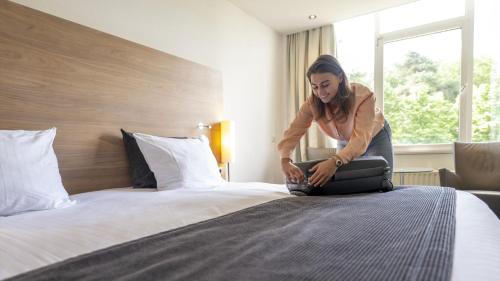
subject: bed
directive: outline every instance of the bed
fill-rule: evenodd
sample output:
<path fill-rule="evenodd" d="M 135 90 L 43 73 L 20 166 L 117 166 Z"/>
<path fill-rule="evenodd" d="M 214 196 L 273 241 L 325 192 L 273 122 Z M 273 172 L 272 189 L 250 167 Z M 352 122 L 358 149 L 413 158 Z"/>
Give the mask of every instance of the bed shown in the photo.
<path fill-rule="evenodd" d="M 191 187 L 163 191 L 133 188 L 120 128 L 126 128 L 132 131 L 163 136 L 187 137 L 200 135 L 196 125 L 200 122 L 209 124 L 221 120 L 222 102 L 222 78 L 220 72 L 80 25 L 3 0 L 0 4 L 0 130 L 41 130 L 57 126 L 57 135 L 54 146 L 63 183 L 74 204 L 65 208 L 28 212 L 0 218 L 0 279 L 27 280 L 77 279 L 258 280 L 497 280 L 500 275 L 500 222 L 484 203 L 469 193 L 436 187 L 399 187 L 394 192 L 325 197 L 297 197 L 290 195 L 284 185 L 226 182 L 210 188 Z M 397 224 L 386 224 L 396 218 L 402 220 Z M 378 237 L 383 242 L 373 242 L 370 237 Z M 412 219 L 417 212 L 422 220 Z M 166 245 L 165 251 L 154 243 Z"/>
<path fill-rule="evenodd" d="M 273 200 L 292 197 L 284 186 L 261 183 L 226 183 L 212 190 L 176 190 L 159 192 L 149 189 L 118 188 L 78 194 L 71 196 L 77 205 L 64 209 L 30 212 L 20 215 L 0 219 L 0 258 L 1 262 L 0 279 L 8 277 L 70 258 L 121 243 L 218 217 Z M 497 218 L 485 204 L 469 193 L 457 191 L 456 233 L 451 280 L 497 280 L 499 272 L 500 250 L 498 239 L 500 232 Z M 228 276 L 227 280 L 231 280 L 232 276 Z M 333 277 L 324 280 L 337 279 Z"/>

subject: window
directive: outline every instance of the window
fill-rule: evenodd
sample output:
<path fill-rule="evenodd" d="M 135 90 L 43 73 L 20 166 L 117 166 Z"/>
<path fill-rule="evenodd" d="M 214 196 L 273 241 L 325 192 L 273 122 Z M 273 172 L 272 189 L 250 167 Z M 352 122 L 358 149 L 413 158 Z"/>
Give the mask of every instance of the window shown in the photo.
<path fill-rule="evenodd" d="M 373 67 L 374 63 L 374 42 L 373 38 L 374 30 L 374 16 L 373 15 L 362 16 L 343 22 L 333 25 L 335 26 L 336 44 L 336 52 L 339 59 L 344 70 L 348 76 L 350 82 L 356 82 L 367 86 L 373 89 L 374 83 Z M 363 54 L 362 59 L 361 60 L 359 54 Z"/>
<path fill-rule="evenodd" d="M 475 6 L 474 29 L 474 64 L 473 87 L 472 110 L 472 141 L 487 141 L 500 140 L 500 38 L 496 29 L 500 24 L 500 18 L 498 14 L 500 10 L 500 2 L 489 0 L 475 0 Z"/>
<path fill-rule="evenodd" d="M 414 27 L 439 21 L 457 17 L 464 16 L 465 7 L 464 0 L 424 0 L 384 10 L 379 13 L 380 24 L 379 33 L 386 33 L 398 30 Z"/>
<path fill-rule="evenodd" d="M 460 78 L 461 34 L 459 30 L 452 30 L 388 43 L 384 45 L 383 67 L 384 115 L 391 125 L 394 144 L 424 144 L 447 143 L 458 140 L 459 117 L 458 112 L 460 85 Z"/>
<path fill-rule="evenodd" d="M 397 152 L 409 148 L 413 151 L 432 151 L 439 147 L 451 152 L 451 142 L 456 141 L 483 141 L 500 140 L 500 39 L 496 34 L 495 27 L 500 26 L 500 17 L 494 13 L 500 10 L 500 2 L 492 0 L 422 0 L 409 4 L 335 23 L 337 46 L 337 57 L 354 82 L 360 82 L 372 87 L 377 95 L 377 106 L 381 107 L 393 130 L 393 139 Z"/>

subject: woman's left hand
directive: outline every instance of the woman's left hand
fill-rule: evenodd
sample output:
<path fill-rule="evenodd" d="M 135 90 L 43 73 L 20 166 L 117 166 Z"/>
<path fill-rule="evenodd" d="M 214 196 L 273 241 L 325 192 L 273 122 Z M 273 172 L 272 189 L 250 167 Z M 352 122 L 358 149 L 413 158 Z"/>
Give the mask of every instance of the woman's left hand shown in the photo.
<path fill-rule="evenodd" d="M 337 169 L 335 161 L 332 159 L 328 159 L 317 164 L 308 171 L 313 172 L 315 172 L 313 174 L 309 179 L 309 185 L 316 187 L 318 186 L 322 186 L 328 182 L 335 173 Z"/>

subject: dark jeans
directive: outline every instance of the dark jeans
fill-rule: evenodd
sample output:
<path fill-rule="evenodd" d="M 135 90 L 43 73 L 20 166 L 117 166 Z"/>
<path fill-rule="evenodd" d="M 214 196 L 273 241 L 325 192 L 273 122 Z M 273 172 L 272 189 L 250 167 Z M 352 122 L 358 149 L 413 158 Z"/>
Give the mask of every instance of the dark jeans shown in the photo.
<path fill-rule="evenodd" d="M 393 159 L 392 136 L 392 132 L 390 127 L 387 121 L 385 119 L 383 129 L 375 136 L 373 138 L 368 147 L 366 151 L 362 156 L 380 156 L 384 157 L 387 161 L 391 169 L 390 176 L 392 180 L 393 164 Z M 348 143 L 345 141 L 338 141 L 337 148 L 338 151 L 342 150 Z"/>

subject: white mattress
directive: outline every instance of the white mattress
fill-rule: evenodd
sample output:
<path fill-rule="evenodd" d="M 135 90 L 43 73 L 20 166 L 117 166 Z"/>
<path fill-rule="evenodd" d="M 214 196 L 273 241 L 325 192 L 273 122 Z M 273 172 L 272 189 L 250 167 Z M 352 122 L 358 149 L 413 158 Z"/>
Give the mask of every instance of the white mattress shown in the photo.
<path fill-rule="evenodd" d="M 279 198 L 291 196 L 283 185 L 277 185 L 261 183 L 227 183 L 217 188 L 209 190 L 182 190 L 162 191 L 125 188 L 104 190 L 70 196 L 77 202 L 74 206 L 64 209 L 31 212 L 9 217 L 0 217 L 0 279 L 5 278 L 78 255 L 120 243 L 215 217 Z M 457 191 L 457 225 L 452 280 L 499 280 L 500 272 L 500 222 L 484 203 L 469 193 Z"/>

